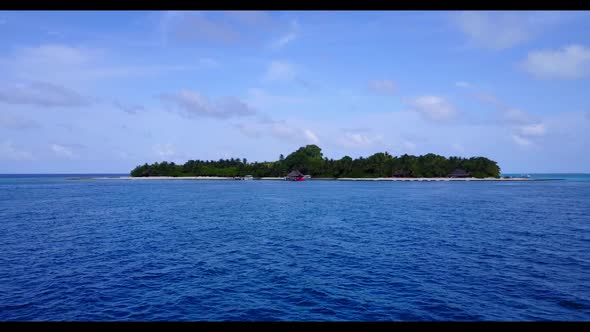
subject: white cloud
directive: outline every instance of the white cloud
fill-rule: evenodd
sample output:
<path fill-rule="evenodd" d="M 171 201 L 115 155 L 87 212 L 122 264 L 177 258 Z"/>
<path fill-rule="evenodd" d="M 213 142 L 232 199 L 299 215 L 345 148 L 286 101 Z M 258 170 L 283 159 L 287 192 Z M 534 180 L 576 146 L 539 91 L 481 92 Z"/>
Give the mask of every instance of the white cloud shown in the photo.
<path fill-rule="evenodd" d="M 206 17 L 203 13 L 192 13 L 184 15 L 176 15 L 168 16 L 167 29 L 174 29 L 175 36 L 187 40 L 199 40 L 216 43 L 231 44 L 239 40 L 241 36 L 239 32 L 229 22 L 222 20 L 218 20 Z"/>
<path fill-rule="evenodd" d="M 284 139 L 295 140 L 299 138 L 300 137 L 299 132 L 296 128 L 292 127 L 280 122 L 275 122 L 277 123 L 273 123 L 270 127 L 270 131 L 271 135 L 277 138 Z"/>
<path fill-rule="evenodd" d="M 507 108 L 502 110 L 502 118 L 506 123 L 511 124 L 527 124 L 531 122 L 532 120 L 530 116 L 525 112 L 519 109 L 513 108 Z"/>
<path fill-rule="evenodd" d="M 521 109 L 510 107 L 506 105 L 498 98 L 494 94 L 479 93 L 475 96 L 482 102 L 490 104 L 496 107 L 497 111 L 491 124 L 500 125 L 510 128 L 512 140 L 519 146 L 526 147 L 534 145 L 536 139 L 545 135 L 546 133 L 546 129 L 545 124 Z"/>
<path fill-rule="evenodd" d="M 40 127 L 39 123 L 33 120 L 16 117 L 8 115 L 0 115 L 0 127 L 19 130 L 34 129 Z"/>
<path fill-rule="evenodd" d="M 382 142 L 383 136 L 381 135 L 369 135 L 368 133 L 360 131 L 346 131 L 343 137 L 339 138 L 336 142 L 336 144 L 342 147 L 347 148 L 366 148 L 374 146 Z"/>
<path fill-rule="evenodd" d="M 293 65 L 287 62 L 279 61 L 272 61 L 267 69 L 264 79 L 268 81 L 284 81 L 291 80 L 295 78 L 296 73 L 295 69 Z"/>
<path fill-rule="evenodd" d="M 80 85 L 96 79 L 110 79 L 114 77 L 147 76 L 178 71 L 185 71 L 211 67 L 214 60 L 205 58 L 198 60 L 196 65 L 171 64 L 129 65 L 111 62 L 112 54 L 102 49 L 73 46 L 62 44 L 42 44 L 35 47 L 25 47 L 17 48 L 8 56 L 0 58 L 0 70 L 4 70 L 7 74 L 6 76 L 17 80 L 26 81 L 51 80 L 52 84 Z"/>
<path fill-rule="evenodd" d="M 461 81 L 457 81 L 459 82 L 455 82 L 455 86 L 462 88 L 467 88 L 471 87 L 471 84 L 469 82 Z"/>
<path fill-rule="evenodd" d="M 209 62 L 205 59 L 203 63 L 201 60 L 197 60 L 198 65 L 158 65 L 158 64 L 142 66 L 129 65 L 119 66 L 95 66 L 97 67 L 83 69 L 79 72 L 80 76 L 89 79 L 105 79 L 121 77 L 123 78 L 128 77 L 156 76 L 162 74 L 181 71 L 182 72 L 204 68 L 213 68 Z"/>
<path fill-rule="evenodd" d="M 298 35 L 299 25 L 297 21 L 293 20 L 290 25 L 290 31 L 289 31 L 271 44 L 271 48 L 276 50 L 281 48 L 285 46 L 289 43 L 296 39 Z"/>
<path fill-rule="evenodd" d="M 268 107 L 283 106 L 287 104 L 298 104 L 302 103 L 306 101 L 306 99 L 300 97 L 296 97 L 279 95 L 272 95 L 266 92 L 265 90 L 257 88 L 248 89 L 248 97 L 246 98 L 247 104 L 257 108 L 264 108 Z"/>
<path fill-rule="evenodd" d="M 433 121 L 446 121 L 451 119 L 455 117 L 458 113 L 454 106 L 445 99 L 441 97 L 437 96 L 422 96 L 416 98 L 410 102 L 411 107 L 416 111 L 426 118 Z"/>
<path fill-rule="evenodd" d="M 531 140 L 522 136 L 517 134 L 513 134 L 512 137 L 513 141 L 520 146 L 525 147 L 531 146 L 532 144 Z"/>
<path fill-rule="evenodd" d="M 185 15 L 185 11 L 178 11 L 171 10 L 167 11 L 163 11 L 159 19 L 159 32 L 161 40 L 164 45 L 168 44 L 168 37 L 172 32 L 176 26 L 177 20 L 181 18 Z"/>
<path fill-rule="evenodd" d="M 161 41 L 165 46 L 172 41 L 177 41 L 207 43 L 226 46 L 231 46 L 240 43 L 247 46 L 254 45 L 260 42 L 261 38 L 268 35 L 277 30 L 273 27 L 274 21 L 272 16 L 262 11 L 235 11 L 215 12 L 199 11 L 201 12 L 189 11 L 167 11 L 162 13 L 159 19 L 159 30 Z"/>
<path fill-rule="evenodd" d="M 465 151 L 465 150 L 464 146 L 458 143 L 453 143 L 451 146 L 452 149 L 460 153 L 466 152 Z"/>
<path fill-rule="evenodd" d="M 555 12 L 486 12 L 464 11 L 453 16 L 453 21 L 458 27 L 470 40 L 475 45 L 482 48 L 493 50 L 503 50 L 523 43 L 538 35 L 544 30 L 556 23 L 562 21 L 562 14 Z"/>
<path fill-rule="evenodd" d="M 168 158 L 172 157 L 176 155 L 176 152 L 174 148 L 171 144 L 155 144 L 152 148 L 153 153 L 159 158 L 165 159 Z"/>
<path fill-rule="evenodd" d="M 296 39 L 297 35 L 295 32 L 290 32 L 282 36 L 271 45 L 272 49 L 277 49 L 281 48 L 289 43 L 295 39 Z"/>
<path fill-rule="evenodd" d="M 158 160 L 156 161 L 162 161 L 173 162 L 177 164 L 182 164 L 187 161 L 191 157 L 185 153 L 181 153 L 177 152 L 175 147 L 171 144 L 168 143 L 164 144 L 160 144 L 156 144 L 152 146 L 152 154 L 150 154 Z"/>
<path fill-rule="evenodd" d="M 535 140 L 545 135 L 546 133 L 546 126 L 542 123 L 535 123 L 531 124 L 518 125 L 513 127 L 511 136 L 514 142 L 518 145 L 522 147 L 527 147 L 535 145 Z"/>
<path fill-rule="evenodd" d="M 229 11 L 225 12 L 226 16 L 240 22 L 245 24 L 254 26 L 259 25 L 264 25 L 269 23 L 273 20 L 270 15 L 263 11 L 249 10 L 241 10 L 237 11 Z"/>
<path fill-rule="evenodd" d="M 498 97 L 490 93 L 485 92 L 481 91 L 477 91 L 473 93 L 473 96 L 480 101 L 484 103 L 490 104 L 499 109 L 503 109 L 507 108 Z"/>
<path fill-rule="evenodd" d="M 546 132 L 545 126 L 541 123 L 536 123 L 538 124 L 533 124 L 522 126 L 520 129 L 521 134 L 527 136 L 543 136 Z"/>
<path fill-rule="evenodd" d="M 319 139 L 317 135 L 312 131 L 308 129 L 304 129 L 303 132 L 304 137 L 308 140 L 309 143 L 315 144 L 319 143 Z"/>
<path fill-rule="evenodd" d="M 314 144 L 319 143 L 319 138 L 314 132 L 309 129 L 302 129 L 285 124 L 285 122 L 281 121 L 280 122 L 276 122 L 270 125 L 270 135 L 281 140 L 297 142 L 305 141 Z"/>
<path fill-rule="evenodd" d="M 313 144 L 317 144 L 320 140 L 317 134 L 312 130 L 308 128 L 303 129 L 295 126 L 289 125 L 285 120 L 275 120 L 265 114 L 259 114 L 256 123 L 242 123 L 234 125 L 243 135 L 252 138 L 258 138 L 267 135 L 283 141 L 298 142 L 304 141 Z"/>
<path fill-rule="evenodd" d="M 31 153 L 26 151 L 20 150 L 13 145 L 11 141 L 5 141 L 0 144 L 0 159 L 14 160 L 18 161 L 29 160 L 34 160 L 34 159 Z"/>
<path fill-rule="evenodd" d="M 129 114 L 136 114 L 139 112 L 145 111 L 145 108 L 141 105 L 129 104 L 125 104 L 118 101 L 114 101 L 116 102 L 113 102 L 113 105 L 119 109 Z"/>
<path fill-rule="evenodd" d="M 91 49 L 80 47 L 73 47 L 68 45 L 58 44 L 43 44 L 36 47 L 27 47 L 20 49 L 18 54 L 22 64 L 25 64 L 33 66 L 72 66 L 86 64 L 96 59 L 102 55 L 100 50 Z"/>
<path fill-rule="evenodd" d="M 385 80 L 374 80 L 369 82 L 369 88 L 374 91 L 379 93 L 391 95 L 395 94 L 397 89 L 396 85 L 393 81 L 384 79 Z"/>
<path fill-rule="evenodd" d="M 262 133 L 260 129 L 258 127 L 248 124 L 241 123 L 234 126 L 244 135 L 251 138 L 257 138 L 261 137 Z"/>
<path fill-rule="evenodd" d="M 245 103 L 234 97 L 223 97 L 218 99 L 212 103 L 206 97 L 195 91 L 187 90 L 183 90 L 174 94 L 164 94 L 160 96 L 161 100 L 171 103 L 181 110 L 187 115 L 211 117 L 222 119 L 226 118 L 248 116 L 253 115 L 257 112 L 251 108 Z"/>
<path fill-rule="evenodd" d="M 536 78 L 545 79 L 576 79 L 588 76 L 590 75 L 590 48 L 580 45 L 569 45 L 559 50 L 551 51 L 547 50 L 543 51 L 536 51 L 530 52 L 523 64 L 525 70 Z"/>
<path fill-rule="evenodd" d="M 5 87 L 0 87 L 0 102 L 12 104 L 27 104 L 48 107 L 70 107 L 85 106 L 90 104 L 89 99 L 72 90 L 62 86 L 46 82 L 33 82 L 28 84 L 21 84 Z"/>
<path fill-rule="evenodd" d="M 65 157 L 69 158 L 73 157 L 73 153 L 70 148 L 67 147 L 59 144 L 55 144 L 55 143 L 50 145 L 50 148 L 56 155 Z"/>
<path fill-rule="evenodd" d="M 413 150 L 417 147 L 416 143 L 413 142 L 408 140 L 404 140 L 402 143 L 403 148 L 407 149 L 408 150 Z"/>

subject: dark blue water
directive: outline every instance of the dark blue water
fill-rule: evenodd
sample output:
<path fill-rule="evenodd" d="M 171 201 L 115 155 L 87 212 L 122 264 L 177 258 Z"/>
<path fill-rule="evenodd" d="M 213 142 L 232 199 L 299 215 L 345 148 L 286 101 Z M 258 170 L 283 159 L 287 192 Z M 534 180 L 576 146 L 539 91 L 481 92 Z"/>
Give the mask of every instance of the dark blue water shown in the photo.
<path fill-rule="evenodd" d="M 141 321 L 248 321 L 285 320 L 289 321 L 526 320 L 590 320 L 590 181 L 497 182 L 360 182 L 313 181 L 301 182 L 271 181 L 188 181 L 64 180 L 65 176 L 49 177 L 0 177 L 0 321 L 126 320 Z"/>

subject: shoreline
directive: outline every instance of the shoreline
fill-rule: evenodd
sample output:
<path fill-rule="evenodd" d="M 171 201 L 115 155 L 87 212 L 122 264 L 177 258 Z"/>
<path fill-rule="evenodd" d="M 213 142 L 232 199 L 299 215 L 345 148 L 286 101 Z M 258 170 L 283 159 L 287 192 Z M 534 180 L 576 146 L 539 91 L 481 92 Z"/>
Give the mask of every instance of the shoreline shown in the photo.
<path fill-rule="evenodd" d="M 436 178 L 320 178 L 305 180 L 306 181 L 395 181 L 393 182 L 399 181 L 406 182 L 410 181 L 419 182 L 430 182 L 434 181 L 439 182 L 462 181 L 538 181 L 541 179 L 521 178 L 476 178 L 472 177 L 466 178 L 442 178 L 438 177 Z M 236 180 L 232 177 L 197 176 L 183 177 L 158 176 L 148 177 L 133 177 L 128 176 L 124 177 L 102 177 L 80 178 L 70 178 L 67 180 L 82 180 L 89 179 L 112 180 L 222 180 L 245 181 L 243 180 Z M 284 181 L 284 177 L 262 177 L 251 180 L 265 180 Z"/>

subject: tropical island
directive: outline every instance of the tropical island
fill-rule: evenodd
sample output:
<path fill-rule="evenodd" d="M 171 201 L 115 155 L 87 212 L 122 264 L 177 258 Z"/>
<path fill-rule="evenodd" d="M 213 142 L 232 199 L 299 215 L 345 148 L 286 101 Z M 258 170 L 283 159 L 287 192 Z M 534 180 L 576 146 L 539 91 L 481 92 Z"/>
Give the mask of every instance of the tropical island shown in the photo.
<path fill-rule="evenodd" d="M 211 160 L 189 160 L 180 166 L 172 162 L 159 162 L 137 166 L 130 173 L 131 177 L 221 177 L 226 178 L 243 177 L 249 175 L 256 178 L 283 178 L 293 171 L 309 175 L 313 178 L 348 179 L 396 178 L 464 178 L 468 177 L 480 179 L 489 178 L 500 178 L 500 168 L 495 161 L 482 157 L 463 158 L 459 157 L 446 157 L 430 153 L 418 156 L 409 155 L 393 156 L 386 152 L 376 153 L 366 158 L 360 157 L 356 159 L 346 156 L 336 160 L 324 157 L 320 148 L 316 145 L 307 145 L 286 156 L 280 155 L 278 161 L 264 162 L 249 162 L 245 159 L 234 158 L 215 161 Z"/>

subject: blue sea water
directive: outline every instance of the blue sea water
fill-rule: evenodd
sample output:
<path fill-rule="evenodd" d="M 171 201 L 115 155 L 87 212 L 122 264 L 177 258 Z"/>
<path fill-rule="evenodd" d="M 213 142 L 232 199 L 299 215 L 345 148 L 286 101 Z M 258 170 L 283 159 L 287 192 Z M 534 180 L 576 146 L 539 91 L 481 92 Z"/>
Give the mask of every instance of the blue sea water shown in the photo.
<path fill-rule="evenodd" d="M 503 182 L 412 182 L 266 181 L 66 180 L 66 175 L 0 176 L 0 321 L 380 321 L 499 320 L 503 321 L 574 320 L 590 321 L 590 183 L 588 175 L 578 175 L 559 181 Z"/>

